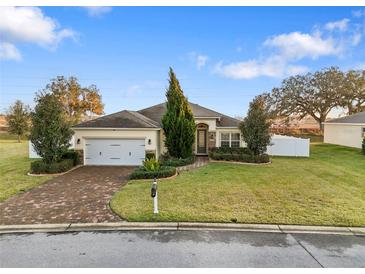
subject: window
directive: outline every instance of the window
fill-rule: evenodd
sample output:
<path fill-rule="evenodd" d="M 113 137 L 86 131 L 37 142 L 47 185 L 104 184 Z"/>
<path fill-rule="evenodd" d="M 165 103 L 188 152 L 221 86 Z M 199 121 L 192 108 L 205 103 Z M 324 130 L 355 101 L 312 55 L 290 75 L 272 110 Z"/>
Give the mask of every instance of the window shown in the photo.
<path fill-rule="evenodd" d="M 240 146 L 240 133 L 231 133 L 231 147 L 236 148 Z"/>
<path fill-rule="evenodd" d="M 221 147 L 230 147 L 230 133 L 221 133 Z"/>
<path fill-rule="evenodd" d="M 227 132 L 229 133 L 221 133 L 221 147 L 234 147 L 232 148 L 240 147 L 240 133 L 231 133 Z"/>

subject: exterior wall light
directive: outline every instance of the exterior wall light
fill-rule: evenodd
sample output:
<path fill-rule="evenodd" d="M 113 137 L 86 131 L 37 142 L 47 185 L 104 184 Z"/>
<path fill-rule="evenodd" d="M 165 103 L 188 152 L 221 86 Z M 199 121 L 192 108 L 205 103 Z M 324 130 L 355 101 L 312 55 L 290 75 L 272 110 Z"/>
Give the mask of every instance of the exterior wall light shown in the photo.
<path fill-rule="evenodd" d="M 151 139 L 148 139 L 148 145 L 151 145 Z"/>

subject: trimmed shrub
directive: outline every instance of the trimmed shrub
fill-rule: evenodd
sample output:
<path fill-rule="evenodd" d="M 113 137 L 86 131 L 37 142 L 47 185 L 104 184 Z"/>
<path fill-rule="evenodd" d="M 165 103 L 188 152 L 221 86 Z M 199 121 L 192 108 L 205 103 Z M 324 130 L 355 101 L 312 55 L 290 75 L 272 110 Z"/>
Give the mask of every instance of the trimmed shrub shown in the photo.
<path fill-rule="evenodd" d="M 242 154 L 244 153 L 238 154 L 225 153 L 217 152 L 211 152 L 209 155 L 210 158 L 214 160 L 229 161 L 245 162 L 250 163 L 266 163 L 270 161 L 270 159 L 269 155 L 265 154 L 260 155 Z"/>
<path fill-rule="evenodd" d="M 250 154 L 250 153 L 248 149 L 249 148 L 243 147 L 234 148 L 230 147 L 215 147 L 211 149 L 210 152 L 217 153 L 235 154 Z"/>
<path fill-rule="evenodd" d="M 130 177 L 130 179 L 144 179 L 163 178 L 170 177 L 176 174 L 176 169 L 175 167 L 167 166 L 163 166 L 158 170 L 152 171 L 148 171 L 143 167 L 136 168 L 133 172 Z"/>
<path fill-rule="evenodd" d="M 69 170 L 74 166 L 74 162 L 73 159 L 64 159 L 59 162 L 53 163 L 46 163 L 42 160 L 38 160 L 31 163 L 31 173 L 36 174 L 47 173 L 45 174 L 61 173 Z"/>
<path fill-rule="evenodd" d="M 364 136 L 362 143 L 362 152 L 365 156 L 365 138 Z"/>
<path fill-rule="evenodd" d="M 67 152 L 63 154 L 62 159 L 69 159 L 73 160 L 73 165 L 75 166 L 81 164 L 81 160 L 80 156 L 78 152 L 74 150 L 68 150 Z"/>
<path fill-rule="evenodd" d="M 162 166 L 171 166 L 175 167 L 184 166 L 191 164 L 195 162 L 195 156 L 193 156 L 186 158 L 164 158 L 167 156 L 161 158 L 163 159 L 160 161 Z"/>

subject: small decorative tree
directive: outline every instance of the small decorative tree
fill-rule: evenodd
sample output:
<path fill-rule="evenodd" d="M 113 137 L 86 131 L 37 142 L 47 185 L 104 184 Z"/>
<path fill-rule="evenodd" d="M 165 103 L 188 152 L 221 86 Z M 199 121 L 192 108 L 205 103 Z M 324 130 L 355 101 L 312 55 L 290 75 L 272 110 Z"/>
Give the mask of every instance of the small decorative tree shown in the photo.
<path fill-rule="evenodd" d="M 70 127 L 70 124 L 66 117 L 63 106 L 59 100 L 54 95 L 48 94 L 37 95 L 36 101 L 37 103 L 35 110 L 32 114 L 32 128 L 30 138 L 31 141 L 37 154 L 42 157 L 44 162 L 48 163 L 52 163 L 60 161 L 62 156 L 67 150 L 71 143 L 69 143 L 73 133 Z"/>
<path fill-rule="evenodd" d="M 253 155 L 261 155 L 265 153 L 269 144 L 271 140 L 270 129 L 270 124 L 269 115 L 265 107 L 265 99 L 261 96 L 257 96 L 250 104 L 248 113 L 247 115 L 241 124 L 240 127 L 242 134 L 244 140 L 247 145 L 247 147 Z"/>
<path fill-rule="evenodd" d="M 30 108 L 22 102 L 20 100 L 16 100 L 14 104 L 10 106 L 7 112 L 6 119 L 7 122 L 9 127 L 8 131 L 9 133 L 17 135 L 18 139 L 18 142 L 21 142 L 21 138 L 29 131 L 30 119 Z"/>
<path fill-rule="evenodd" d="M 162 119 L 163 128 L 165 135 L 165 145 L 167 148 L 170 156 L 178 158 L 186 158 L 192 155 L 192 148 L 195 138 L 195 133 L 196 127 L 192 111 L 188 102 L 184 95 L 177 78 L 171 67 L 170 69 L 169 74 L 169 86 L 166 92 L 167 102 L 167 110 Z"/>

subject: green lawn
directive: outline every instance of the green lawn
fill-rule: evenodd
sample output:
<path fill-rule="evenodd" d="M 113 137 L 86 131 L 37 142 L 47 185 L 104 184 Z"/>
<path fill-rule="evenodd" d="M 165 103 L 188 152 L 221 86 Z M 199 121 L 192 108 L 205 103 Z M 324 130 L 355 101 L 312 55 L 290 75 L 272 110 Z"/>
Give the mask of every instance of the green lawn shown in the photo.
<path fill-rule="evenodd" d="M 360 154 L 360 150 L 325 144 L 311 144 L 311 158 L 298 158 L 274 157 L 272 165 L 256 166 L 238 165 L 226 163 L 211 163 L 207 166 L 188 172 L 184 172 L 174 179 L 158 182 L 160 214 L 152 215 L 152 199 L 150 195 L 151 181 L 131 181 L 116 194 L 111 201 L 111 205 L 114 211 L 124 218 L 130 221 L 190 221 L 223 222 L 255 223 L 325 225 L 365 226 L 365 156 Z"/>
<path fill-rule="evenodd" d="M 25 191 L 48 180 L 51 176 L 41 177 L 33 177 L 26 175 L 29 170 L 31 161 L 28 157 L 28 141 L 22 141 L 22 143 L 19 143 L 15 140 L 11 140 L 11 138 L 0 139 L 0 202 L 3 201 L 11 196 L 20 192 Z"/>

